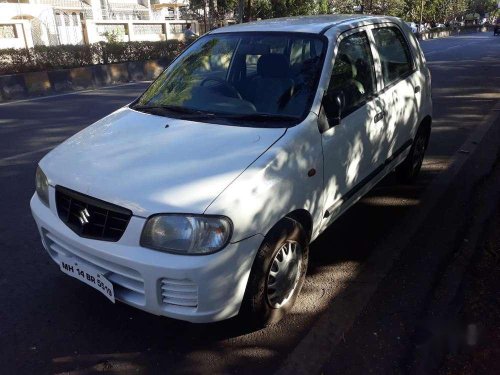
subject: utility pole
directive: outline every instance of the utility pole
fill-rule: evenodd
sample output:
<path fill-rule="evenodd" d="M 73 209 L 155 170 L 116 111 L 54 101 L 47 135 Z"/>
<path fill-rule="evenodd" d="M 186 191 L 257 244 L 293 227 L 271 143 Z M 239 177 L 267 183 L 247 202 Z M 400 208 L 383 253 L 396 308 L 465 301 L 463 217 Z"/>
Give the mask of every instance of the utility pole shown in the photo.
<path fill-rule="evenodd" d="M 421 33 L 422 29 L 423 15 L 423 11 L 425 0 L 422 0 L 421 3 L 420 21 L 419 28 L 419 33 Z"/>
<path fill-rule="evenodd" d="M 204 14 L 204 33 L 210 32 L 209 31 L 207 25 L 207 1 L 205 0 L 204 2 L 204 6 L 203 10 Z"/>
<path fill-rule="evenodd" d="M 247 12 L 248 10 L 247 18 L 247 22 L 251 22 L 252 21 L 251 16 L 252 12 L 251 11 L 252 6 L 252 2 L 253 1 L 249 0 L 247 2 Z"/>
<path fill-rule="evenodd" d="M 239 0 L 238 5 L 238 19 L 239 23 L 243 23 L 243 16 L 245 5 L 245 0 Z"/>

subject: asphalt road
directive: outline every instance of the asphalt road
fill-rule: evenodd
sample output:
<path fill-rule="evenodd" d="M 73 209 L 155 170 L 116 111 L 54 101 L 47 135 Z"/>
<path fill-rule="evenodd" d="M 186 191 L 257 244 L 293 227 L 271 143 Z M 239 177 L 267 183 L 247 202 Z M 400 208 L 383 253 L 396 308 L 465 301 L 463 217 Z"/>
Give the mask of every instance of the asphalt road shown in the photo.
<path fill-rule="evenodd" d="M 349 287 L 374 247 L 384 241 L 403 215 L 411 215 L 418 210 L 419 200 L 430 181 L 447 167 L 460 146 L 500 98 L 500 40 L 487 33 L 427 41 L 422 44 L 432 72 L 435 110 L 434 128 L 422 176 L 417 184 L 412 187 L 397 185 L 391 175 L 339 220 L 312 245 L 309 273 L 302 293 L 292 313 L 277 325 L 261 331 L 247 332 L 239 320 L 205 325 L 195 325 L 150 315 L 121 304 L 113 305 L 92 289 L 62 274 L 43 250 L 29 210 L 29 201 L 34 189 L 34 174 L 37 162 L 49 150 L 79 130 L 130 101 L 145 88 L 145 84 L 134 84 L 82 93 L 0 105 L 0 250 L 2 255 L 0 266 L 0 364 L 2 373 L 86 373 L 95 371 L 126 372 L 144 371 L 149 373 L 226 372 L 248 373 L 275 370 L 286 356 L 297 344 L 339 291 Z"/>

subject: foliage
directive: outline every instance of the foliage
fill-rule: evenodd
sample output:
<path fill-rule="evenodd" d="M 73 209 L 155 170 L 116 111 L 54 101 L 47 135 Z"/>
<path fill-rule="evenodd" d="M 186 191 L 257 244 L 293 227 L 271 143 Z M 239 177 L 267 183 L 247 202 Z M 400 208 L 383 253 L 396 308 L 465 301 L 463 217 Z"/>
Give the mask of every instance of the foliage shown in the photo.
<path fill-rule="evenodd" d="M 108 44 L 109 43 L 117 43 L 120 41 L 121 33 L 120 33 L 116 30 L 112 30 L 110 31 L 106 31 L 102 33 L 102 36 L 104 36 Z"/>
<path fill-rule="evenodd" d="M 103 43 L 99 43 L 100 51 L 99 62 L 104 64 L 108 63 L 112 63 L 129 61 L 152 60 L 150 59 L 166 58 L 173 59 L 183 48 L 183 44 L 174 40 L 161 42 L 137 42 Z"/>
<path fill-rule="evenodd" d="M 139 61 L 163 58 L 172 59 L 180 53 L 185 45 L 175 40 L 159 42 L 129 42 L 97 43 L 89 45 L 38 46 L 28 49 L 0 49 L 0 74 L 9 74 L 25 72 L 78 67 L 91 65 L 132 61 Z"/>
<path fill-rule="evenodd" d="M 227 18 L 227 14 L 238 15 L 239 6 L 243 7 L 243 20 L 262 18 L 262 19 L 289 16 L 319 14 L 344 13 L 354 13 L 362 9 L 365 14 L 382 14 L 400 17 L 408 21 L 419 22 L 422 8 L 422 0 L 216 0 L 190 0 L 190 7 L 194 15 L 200 16 L 206 7 L 208 11 L 207 16 L 212 22 L 212 26 Z M 468 13 L 478 13 L 482 15 L 495 11 L 497 0 L 423 0 L 424 5 L 422 14 L 424 22 L 437 22 L 444 23 L 463 16 Z"/>

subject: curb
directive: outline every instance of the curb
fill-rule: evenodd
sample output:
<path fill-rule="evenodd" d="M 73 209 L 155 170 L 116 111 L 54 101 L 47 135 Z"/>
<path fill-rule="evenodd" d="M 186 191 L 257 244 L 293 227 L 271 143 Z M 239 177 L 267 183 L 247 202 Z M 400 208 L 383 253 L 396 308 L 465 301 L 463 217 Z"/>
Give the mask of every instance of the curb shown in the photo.
<path fill-rule="evenodd" d="M 409 373 L 415 375 L 432 373 L 438 370 L 449 349 L 460 346 L 462 341 L 459 336 L 465 333 L 458 321 L 458 317 L 463 305 L 463 284 L 467 273 L 480 249 L 481 242 L 486 232 L 490 229 L 488 223 L 497 211 L 500 198 L 498 191 L 500 179 L 500 151 L 498 147 L 500 143 L 500 122 L 495 127 L 491 128 L 487 133 L 479 151 L 467 162 L 473 166 L 467 177 L 472 174 L 476 183 L 472 188 L 471 199 L 467 203 L 468 219 L 463 231 L 458 231 L 456 241 L 458 245 L 444 265 L 443 270 L 434 288 L 430 291 L 431 297 L 427 308 L 419 321 L 420 331 L 428 333 L 424 340 L 417 340 L 412 353 Z"/>
<path fill-rule="evenodd" d="M 15 100 L 26 99 L 57 94 L 79 91 L 104 87 L 118 84 L 141 81 L 153 80 L 167 67 L 171 60 L 165 59 L 159 59 L 157 60 L 137 61 L 100 65 L 82 67 L 39 72 L 32 72 L 10 75 L 6 75 L 0 76 L 0 103 Z"/>
<path fill-rule="evenodd" d="M 469 159 L 489 140 L 486 134 L 500 117 L 500 101 L 495 107 L 478 126 L 459 149 L 469 150 L 469 153 L 456 153 L 450 167 L 433 180 L 422 196 L 422 205 L 414 216 L 407 215 L 401 222 L 400 227 L 395 229 L 383 244 L 379 245 L 362 267 L 356 280 L 330 302 L 327 309 L 312 327 L 309 332 L 286 358 L 276 374 L 316 374 L 320 373 L 325 362 L 329 360 L 335 347 L 357 319 L 382 281 L 393 266 L 405 247 L 417 233 L 419 228 L 446 193 L 449 186 L 460 181 L 459 173 Z M 384 253 L 384 258 L 378 255 Z"/>

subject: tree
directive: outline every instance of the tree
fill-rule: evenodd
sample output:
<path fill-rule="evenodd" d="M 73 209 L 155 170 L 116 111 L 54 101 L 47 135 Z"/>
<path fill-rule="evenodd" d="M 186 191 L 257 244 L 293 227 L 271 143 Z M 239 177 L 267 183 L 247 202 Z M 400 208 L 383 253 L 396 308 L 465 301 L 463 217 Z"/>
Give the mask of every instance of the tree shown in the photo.
<path fill-rule="evenodd" d="M 485 13 L 489 13 L 495 11 L 497 8 L 497 0 L 470 0 L 468 3 L 468 10 L 472 13 L 478 13 L 484 16 Z"/>
<path fill-rule="evenodd" d="M 360 1 L 354 0 L 335 0 L 333 3 L 333 9 L 335 13 L 347 13 L 349 14 L 354 12 L 355 7 L 360 5 Z"/>
<path fill-rule="evenodd" d="M 376 14 L 382 14 L 400 17 L 408 21 L 420 22 L 422 0 L 190 0 L 190 9 L 196 11 L 199 18 L 204 12 L 208 11 L 207 17 L 211 22 L 212 26 L 227 18 L 228 15 L 238 14 L 240 20 L 240 12 L 244 20 L 264 19 L 291 16 L 318 14 L 345 13 L 354 13 L 356 8 L 362 5 L 365 13 Z M 424 0 L 423 17 L 424 22 L 448 22 L 469 13 L 478 13 L 482 15 L 495 10 L 498 0 Z"/>
<path fill-rule="evenodd" d="M 321 14 L 327 14 L 331 12 L 331 9 L 333 4 L 331 1 L 327 0 L 318 0 L 318 13 Z"/>
<path fill-rule="evenodd" d="M 253 15 L 256 19 L 260 18 L 264 19 L 273 18 L 273 9 L 269 0 L 254 0 L 253 5 Z"/>

